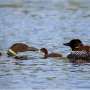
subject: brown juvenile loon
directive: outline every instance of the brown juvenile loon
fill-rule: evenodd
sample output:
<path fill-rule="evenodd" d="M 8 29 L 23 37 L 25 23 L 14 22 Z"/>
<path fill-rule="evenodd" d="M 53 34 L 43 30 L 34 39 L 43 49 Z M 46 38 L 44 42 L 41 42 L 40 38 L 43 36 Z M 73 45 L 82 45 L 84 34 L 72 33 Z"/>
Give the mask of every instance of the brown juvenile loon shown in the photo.
<path fill-rule="evenodd" d="M 15 56 L 18 55 L 16 54 L 20 52 L 31 51 L 38 51 L 38 49 L 34 47 L 29 46 L 23 43 L 16 43 L 14 44 L 9 48 L 7 53 L 9 57 L 10 56 Z M 18 58 L 18 57 L 17 56 L 17 58 Z"/>
<path fill-rule="evenodd" d="M 45 48 L 41 48 L 40 51 L 44 53 L 44 58 L 53 57 L 51 58 L 56 57 L 62 57 L 62 54 L 51 52 L 53 53 L 48 54 L 48 50 Z"/>

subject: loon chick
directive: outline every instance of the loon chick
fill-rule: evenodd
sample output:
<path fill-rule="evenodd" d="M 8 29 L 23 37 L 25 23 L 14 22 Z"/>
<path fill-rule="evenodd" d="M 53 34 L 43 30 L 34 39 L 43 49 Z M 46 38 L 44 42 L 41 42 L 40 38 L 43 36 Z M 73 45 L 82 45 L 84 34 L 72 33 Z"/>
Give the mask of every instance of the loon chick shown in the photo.
<path fill-rule="evenodd" d="M 41 48 L 40 51 L 44 53 L 44 58 L 53 57 L 62 57 L 62 54 L 51 52 L 53 53 L 48 54 L 48 50 L 45 48 Z"/>

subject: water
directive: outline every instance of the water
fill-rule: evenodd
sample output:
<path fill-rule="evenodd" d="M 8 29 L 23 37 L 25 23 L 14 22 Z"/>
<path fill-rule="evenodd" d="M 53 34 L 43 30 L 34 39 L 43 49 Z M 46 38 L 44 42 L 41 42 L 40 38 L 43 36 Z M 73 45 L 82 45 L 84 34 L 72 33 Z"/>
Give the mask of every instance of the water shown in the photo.
<path fill-rule="evenodd" d="M 64 46 L 63 47 L 63 43 L 68 41 L 74 38 L 78 38 L 82 40 L 85 44 L 90 44 L 90 37 L 89 39 L 90 33 L 90 1 L 88 0 L 0 0 L 0 50 L 7 50 L 7 48 L 11 45 L 16 42 L 23 42 L 36 47 L 40 48 L 44 47 L 48 48 L 49 52 L 55 51 L 56 52 L 60 52 L 64 54 L 65 55 L 70 52 L 69 48 Z M 49 58 L 45 60 L 40 58 L 43 57 L 37 53 L 32 53 L 32 52 L 27 55 L 32 54 L 30 60 L 17 61 L 11 58 L 7 58 L 7 56 L 4 56 L 0 57 L 0 90 L 61 90 L 90 90 L 90 65 L 88 64 L 79 64 L 81 65 L 75 64 L 77 65 L 68 62 L 68 61 L 61 59 L 53 59 Z"/>

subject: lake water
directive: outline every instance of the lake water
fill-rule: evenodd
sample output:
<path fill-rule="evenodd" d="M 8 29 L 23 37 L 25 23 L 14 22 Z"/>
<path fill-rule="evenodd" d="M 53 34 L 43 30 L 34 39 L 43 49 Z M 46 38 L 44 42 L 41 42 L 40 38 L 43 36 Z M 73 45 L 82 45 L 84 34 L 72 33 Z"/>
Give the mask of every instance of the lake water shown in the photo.
<path fill-rule="evenodd" d="M 7 50 L 9 46 L 16 42 L 23 42 L 29 45 L 39 48 L 45 47 L 48 48 L 49 52 L 55 51 L 61 53 L 65 56 L 70 52 L 70 48 L 63 46 L 63 43 L 68 41 L 74 38 L 78 38 L 82 40 L 85 44 L 90 44 L 90 0 L 0 0 L 0 50 L 3 52 Z M 6 56 L 4 56 L 0 57 L 0 90 L 90 90 L 90 65 L 89 63 L 85 64 L 74 64 L 70 63 L 66 60 L 60 59 L 54 59 L 50 58 L 46 59 L 41 59 L 42 55 L 36 52 L 35 53 L 31 52 L 26 53 L 30 58 L 31 56 L 30 60 L 16 61 L 13 59 Z"/>

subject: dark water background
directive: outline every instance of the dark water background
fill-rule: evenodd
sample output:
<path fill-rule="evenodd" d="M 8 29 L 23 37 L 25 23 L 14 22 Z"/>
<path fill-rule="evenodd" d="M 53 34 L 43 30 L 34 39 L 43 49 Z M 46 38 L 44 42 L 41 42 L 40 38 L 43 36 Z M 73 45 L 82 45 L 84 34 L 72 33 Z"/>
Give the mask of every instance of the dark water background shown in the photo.
<path fill-rule="evenodd" d="M 44 47 L 48 48 L 50 52 L 54 51 L 63 53 L 65 56 L 71 50 L 67 47 L 63 46 L 63 43 L 68 41 L 74 38 L 78 38 L 82 40 L 85 44 L 90 44 L 90 0 L 0 0 L 0 50 L 6 51 L 9 46 L 16 42 L 23 42 L 28 44 L 39 48 Z M 27 54 L 31 54 L 32 58 L 29 60 L 17 61 L 17 63 L 14 59 L 5 57 L 0 57 L 0 90 L 90 90 L 90 65 L 88 64 L 74 65 L 64 60 L 55 59 L 51 59 L 51 58 L 45 60 L 40 58 L 42 56 L 37 53 L 31 53 L 33 52 L 29 53 L 25 53 Z"/>

